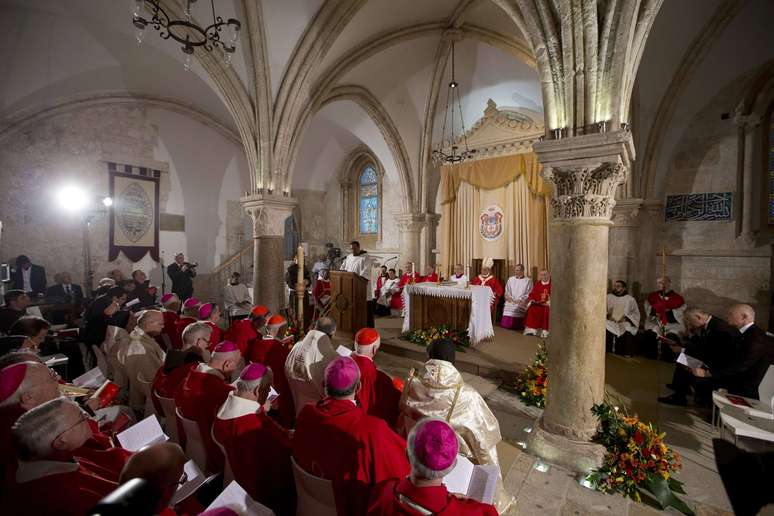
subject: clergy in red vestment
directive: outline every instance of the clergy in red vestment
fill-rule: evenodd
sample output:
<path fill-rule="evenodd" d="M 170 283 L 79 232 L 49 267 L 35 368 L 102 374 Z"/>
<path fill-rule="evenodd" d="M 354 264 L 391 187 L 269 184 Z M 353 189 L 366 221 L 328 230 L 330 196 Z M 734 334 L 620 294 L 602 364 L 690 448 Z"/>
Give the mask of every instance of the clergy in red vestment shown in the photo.
<path fill-rule="evenodd" d="M 523 335 L 534 335 L 544 338 L 549 335 L 549 313 L 550 307 L 551 285 L 550 276 L 548 270 L 541 270 L 538 275 L 538 280 L 534 285 L 528 297 L 527 310 L 524 322 L 525 329 Z"/>
<path fill-rule="evenodd" d="M 267 307 L 263 305 L 257 305 L 252 308 L 248 319 L 243 319 L 234 321 L 224 335 L 224 340 L 228 340 L 234 342 L 243 354 L 246 356 L 248 352 L 249 343 L 254 340 L 266 334 L 266 321 L 272 315 Z"/>
<path fill-rule="evenodd" d="M 274 343 L 265 351 L 264 364 L 271 368 L 273 375 L 273 385 L 279 395 L 276 401 L 279 412 L 279 421 L 287 428 L 292 428 L 296 414 L 293 395 L 285 371 L 285 364 L 294 344 L 292 337 L 286 335 L 287 323 L 283 316 L 273 316 L 268 319 L 267 329 Z"/>
<path fill-rule="evenodd" d="M 383 420 L 369 415 L 361 408 L 356 405 L 355 398 L 359 385 L 359 369 L 354 360 L 348 357 L 338 357 L 327 366 L 324 374 L 326 397 L 317 403 L 304 406 L 298 417 L 293 442 L 293 454 L 299 466 L 311 474 L 332 480 L 338 515 L 359 515 L 365 512 L 371 487 L 375 484 L 391 478 L 400 478 L 408 474 L 410 469 L 405 452 L 405 441 L 390 429 Z"/>
<path fill-rule="evenodd" d="M 231 392 L 219 410 L 212 430 L 215 441 L 223 448 L 234 479 L 256 501 L 271 508 L 278 515 L 295 513 L 296 496 L 291 461 L 291 440 L 289 431 L 280 426 L 267 414 L 271 403 L 268 399 L 272 382 L 272 370 L 260 363 L 253 363 L 243 369 L 236 383 L 236 390 Z"/>
<path fill-rule="evenodd" d="M 425 269 L 425 273 L 418 282 L 431 282 L 435 283 L 439 281 L 439 276 L 432 265 L 427 265 Z"/>
<path fill-rule="evenodd" d="M 209 358 L 210 354 L 208 348 L 212 329 L 208 324 L 198 321 L 187 326 L 182 333 L 183 348 L 179 350 L 173 349 L 167 352 L 163 364 L 158 370 L 153 380 L 151 393 L 155 409 L 157 414 L 165 414 L 158 398 L 160 396 L 166 398 L 174 398 L 175 393 L 190 371 L 203 361 Z"/>
<path fill-rule="evenodd" d="M 380 268 L 380 272 L 376 282 L 376 286 L 374 292 L 374 298 L 379 298 L 381 288 L 384 282 L 388 275 L 388 270 L 387 266 L 383 265 Z"/>
<path fill-rule="evenodd" d="M 196 298 L 188 298 L 183 304 L 182 313 L 176 324 L 175 333 L 175 339 L 172 346 L 179 350 L 182 346 L 182 333 L 186 326 L 197 321 L 199 308 L 201 306 L 201 302 Z"/>
<path fill-rule="evenodd" d="M 198 316 L 200 321 L 205 322 L 210 326 L 212 330 L 209 349 L 211 352 L 222 340 L 222 330 L 218 325 L 220 318 L 220 310 L 217 304 L 209 303 L 204 303 L 199 309 Z"/>
<path fill-rule="evenodd" d="M 470 283 L 472 285 L 488 286 L 494 295 L 491 305 L 493 312 L 499 304 L 499 299 L 503 296 L 504 290 L 503 286 L 499 282 L 492 274 L 492 269 L 495 261 L 489 257 L 485 257 L 483 260 L 480 274 L 473 278 Z"/>
<path fill-rule="evenodd" d="M 177 409 L 183 417 L 197 422 L 207 455 L 206 472 L 213 472 L 221 471 L 223 467 L 223 456 L 221 450 L 212 442 L 211 429 L 218 410 L 233 388 L 229 383 L 232 379 L 232 375 L 243 367 L 244 361 L 241 354 L 235 344 L 229 341 L 225 341 L 217 345 L 207 364 L 201 363 L 195 368 L 190 371 L 174 396 Z M 178 429 L 181 440 L 185 435 L 182 425 L 178 425 Z"/>
<path fill-rule="evenodd" d="M 408 284 L 412 284 L 417 283 L 421 281 L 422 276 L 417 273 L 412 262 L 407 262 L 405 272 L 401 275 L 400 282 L 400 286 L 403 287 Z"/>
<path fill-rule="evenodd" d="M 351 357 L 358 365 L 360 372 L 360 387 L 356 396 L 356 401 L 368 414 L 385 420 L 391 428 L 395 425 L 399 412 L 399 404 L 401 392 L 394 387 L 391 377 L 382 371 L 378 370 L 374 363 L 374 358 L 380 346 L 380 335 L 374 328 L 363 328 L 355 334 L 355 350 Z"/>
<path fill-rule="evenodd" d="M 92 435 L 88 415 L 70 400 L 60 397 L 37 406 L 19 417 L 12 430 L 15 447 L 19 460 L 13 483 L 6 492 L 3 508 L 8 514 L 37 516 L 50 514 L 65 515 L 83 515 L 100 500 L 119 485 L 101 474 L 100 467 L 85 459 L 74 457 L 74 451 L 84 446 Z"/>
<path fill-rule="evenodd" d="M 157 340 L 164 350 L 179 349 L 179 341 L 177 341 L 177 323 L 179 319 L 179 312 L 181 305 L 180 300 L 176 294 L 172 293 L 167 293 L 162 296 L 160 300 L 162 307 L 162 311 L 164 319 L 164 326 L 161 333 L 157 338 Z"/>
<path fill-rule="evenodd" d="M 451 426 L 440 418 L 425 418 L 417 423 L 408 436 L 407 450 L 411 467 L 410 477 L 387 480 L 377 485 L 372 491 L 367 514 L 371 516 L 380 516 L 429 514 L 448 516 L 494 516 L 498 514 L 494 506 L 448 492 L 442 479 L 454 469 L 459 448 L 455 432 Z"/>

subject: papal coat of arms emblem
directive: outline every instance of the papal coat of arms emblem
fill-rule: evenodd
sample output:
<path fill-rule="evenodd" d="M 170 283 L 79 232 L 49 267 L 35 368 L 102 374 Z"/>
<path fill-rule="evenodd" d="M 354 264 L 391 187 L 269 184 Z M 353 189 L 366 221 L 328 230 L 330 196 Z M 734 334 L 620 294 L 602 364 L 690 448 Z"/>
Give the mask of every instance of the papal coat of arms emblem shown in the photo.
<path fill-rule="evenodd" d="M 502 209 L 496 205 L 492 205 L 483 210 L 480 216 L 480 233 L 483 238 L 488 241 L 492 241 L 496 240 L 502 235 L 503 229 L 503 223 L 504 215 Z"/>

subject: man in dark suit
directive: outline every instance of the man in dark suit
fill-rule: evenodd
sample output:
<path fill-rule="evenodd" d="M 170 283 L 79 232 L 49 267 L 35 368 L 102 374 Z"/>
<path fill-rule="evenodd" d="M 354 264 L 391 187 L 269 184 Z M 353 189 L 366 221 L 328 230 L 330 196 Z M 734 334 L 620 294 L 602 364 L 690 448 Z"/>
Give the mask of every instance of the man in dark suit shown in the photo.
<path fill-rule="evenodd" d="M 137 298 L 140 301 L 131 308 L 134 313 L 148 308 L 157 304 L 156 297 L 157 291 L 156 287 L 150 285 L 150 281 L 142 270 L 136 270 L 132 272 L 132 279 L 134 287 L 127 295 L 127 302 Z"/>
<path fill-rule="evenodd" d="M 29 296 L 22 290 L 9 290 L 4 295 L 4 306 L 0 308 L 0 332 L 7 335 L 11 327 L 18 319 L 27 314 L 26 309 L 30 302 Z"/>
<path fill-rule="evenodd" d="M 193 296 L 193 289 L 192 278 L 196 276 L 195 266 L 186 262 L 183 253 L 178 253 L 175 257 L 175 262 L 171 264 L 167 267 L 167 272 L 172 281 L 172 292 L 176 294 L 183 301 Z"/>
<path fill-rule="evenodd" d="M 687 406 L 687 396 L 693 387 L 696 391 L 698 404 L 706 404 L 706 382 L 698 381 L 700 387 L 696 390 L 697 378 L 704 378 L 706 370 L 711 370 L 716 367 L 721 367 L 735 356 L 740 345 L 741 335 L 738 329 L 730 325 L 725 321 L 698 308 L 688 308 L 684 314 L 685 325 L 690 336 L 683 352 L 688 356 L 704 362 L 704 367 L 698 368 L 691 368 L 682 364 L 676 364 L 672 382 L 668 387 L 675 391 L 672 395 L 657 398 L 659 402 L 672 405 Z"/>
<path fill-rule="evenodd" d="M 70 273 L 66 272 L 54 274 L 54 279 L 56 284 L 48 288 L 46 292 L 46 298 L 47 302 L 63 305 L 69 305 L 71 309 L 54 310 L 51 314 L 51 321 L 55 324 L 62 324 L 68 322 L 68 317 L 72 319 L 81 312 L 83 299 L 83 292 L 81 286 L 73 283 Z"/>
<path fill-rule="evenodd" d="M 46 278 L 45 269 L 41 266 L 32 264 L 31 260 L 26 255 L 19 255 L 16 260 L 16 266 L 13 272 L 13 288 L 19 290 L 23 290 L 34 295 L 44 295 L 46 291 Z"/>

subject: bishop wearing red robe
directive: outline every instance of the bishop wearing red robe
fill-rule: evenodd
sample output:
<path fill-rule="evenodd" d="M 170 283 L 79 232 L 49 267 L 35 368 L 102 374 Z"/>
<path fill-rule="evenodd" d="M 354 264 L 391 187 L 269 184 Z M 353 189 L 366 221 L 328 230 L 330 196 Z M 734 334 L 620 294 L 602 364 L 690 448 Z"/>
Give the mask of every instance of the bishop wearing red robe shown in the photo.
<path fill-rule="evenodd" d="M 534 285 L 528 297 L 528 306 L 524 322 L 525 329 L 523 335 L 535 335 L 543 338 L 548 337 L 551 288 L 551 282 L 548 270 L 541 270 L 538 276 L 538 280 Z"/>
<path fill-rule="evenodd" d="M 164 350 L 167 351 L 170 349 L 179 349 L 180 342 L 176 338 L 177 323 L 179 320 L 179 316 L 178 312 L 180 307 L 180 301 L 176 294 L 168 293 L 162 296 L 160 301 L 162 306 L 162 312 L 164 319 L 164 326 L 157 340 Z"/>
<path fill-rule="evenodd" d="M 360 373 L 360 388 L 356 395 L 356 400 L 360 406 L 368 414 L 385 420 L 391 428 L 396 424 L 399 411 L 400 391 L 396 389 L 389 375 L 377 369 L 374 363 L 374 358 L 380 346 L 380 335 L 374 328 L 363 328 L 355 334 L 355 351 L 351 356 L 358 366 Z"/>
<path fill-rule="evenodd" d="M 176 349 L 182 349 L 182 334 L 184 330 L 188 325 L 197 321 L 198 312 L 201 302 L 195 298 L 188 298 L 183 304 L 183 312 L 176 323 L 175 332 L 175 338 L 173 342 L 173 347 Z"/>
<path fill-rule="evenodd" d="M 491 304 L 493 312 L 498 305 L 500 299 L 504 293 L 504 288 L 492 274 L 492 268 L 494 264 L 493 259 L 486 257 L 482 262 L 481 273 L 472 279 L 470 283 L 472 285 L 488 286 L 492 290 L 494 297 Z"/>
<path fill-rule="evenodd" d="M 222 330 L 218 325 L 220 318 L 220 310 L 218 306 L 212 303 L 204 303 L 199 309 L 199 320 L 205 322 L 211 327 L 212 331 L 210 339 L 209 351 L 213 351 L 218 344 L 222 341 Z"/>
<path fill-rule="evenodd" d="M 245 357 L 247 356 L 250 343 L 265 334 L 265 327 L 266 321 L 270 316 L 270 312 L 268 308 L 263 305 L 256 305 L 251 310 L 249 318 L 234 321 L 224 335 L 224 339 L 235 343 Z"/>
<path fill-rule="evenodd" d="M 357 364 L 350 357 L 339 357 L 327 365 L 325 372 L 325 383 L 326 397 L 315 404 L 308 404 L 300 412 L 293 441 L 293 454 L 299 466 L 313 475 L 332 480 L 338 515 L 359 515 L 365 512 L 371 487 L 377 483 L 392 478 L 400 478 L 408 474 L 410 469 L 405 452 L 405 441 L 390 429 L 383 420 L 369 415 L 361 408 L 357 406 L 355 400 L 360 374 Z"/>
<path fill-rule="evenodd" d="M 213 438 L 224 449 L 227 460 L 235 479 L 254 500 L 269 507 L 277 514 L 294 514 L 296 497 L 291 462 L 291 441 L 289 431 L 280 426 L 267 414 L 268 404 L 267 400 L 272 382 L 272 371 L 262 364 L 253 363 L 243 369 L 236 383 L 236 391 L 231 392 L 219 410 L 213 426 Z"/>

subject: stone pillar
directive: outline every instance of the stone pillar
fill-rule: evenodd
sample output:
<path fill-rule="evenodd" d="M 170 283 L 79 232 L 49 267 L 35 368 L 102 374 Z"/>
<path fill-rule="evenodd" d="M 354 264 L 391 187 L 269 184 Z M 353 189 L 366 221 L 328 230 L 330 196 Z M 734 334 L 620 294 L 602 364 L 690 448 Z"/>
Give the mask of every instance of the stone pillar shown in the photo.
<path fill-rule="evenodd" d="M 285 220 L 290 216 L 297 203 L 296 199 L 270 194 L 255 194 L 241 198 L 241 203 L 253 221 L 253 278 L 254 302 L 266 305 L 272 312 L 277 313 L 285 304 L 284 262 L 283 257 L 284 229 Z"/>
<path fill-rule="evenodd" d="M 399 240 L 400 260 L 399 265 L 402 267 L 406 262 L 410 261 L 415 262 L 416 270 L 421 272 L 421 249 L 420 240 L 421 232 L 426 223 L 425 214 L 419 213 L 407 213 L 394 216 L 399 229 Z"/>
<path fill-rule="evenodd" d="M 437 247 L 437 229 L 440 218 L 440 214 L 430 213 L 426 213 L 424 226 L 420 236 L 420 244 L 422 263 L 423 268 L 427 265 L 437 265 L 436 256 L 433 252 Z"/>
<path fill-rule="evenodd" d="M 753 201 L 754 177 L 754 170 L 760 161 L 755 159 L 755 150 L 761 139 L 759 131 L 762 121 L 760 117 L 752 115 L 747 116 L 737 115 L 735 121 L 738 127 L 739 142 L 738 146 L 737 199 L 738 211 L 736 215 L 737 219 L 737 233 L 740 243 L 751 247 L 755 242 L 755 230 L 753 220 L 755 210 Z"/>
<path fill-rule="evenodd" d="M 538 456 L 576 471 L 585 472 L 600 465 L 604 454 L 604 448 L 588 441 L 596 432 L 597 421 L 591 412 L 592 405 L 602 401 L 604 392 L 606 292 L 608 257 L 608 234 L 615 202 L 614 197 L 616 189 L 625 180 L 634 152 L 630 132 L 616 131 L 541 142 L 535 145 L 534 149 L 544 167 L 543 176 L 553 187 L 550 233 L 550 267 L 553 285 L 552 289 L 548 368 L 550 381 L 545 410 L 530 436 L 529 449 Z"/>

